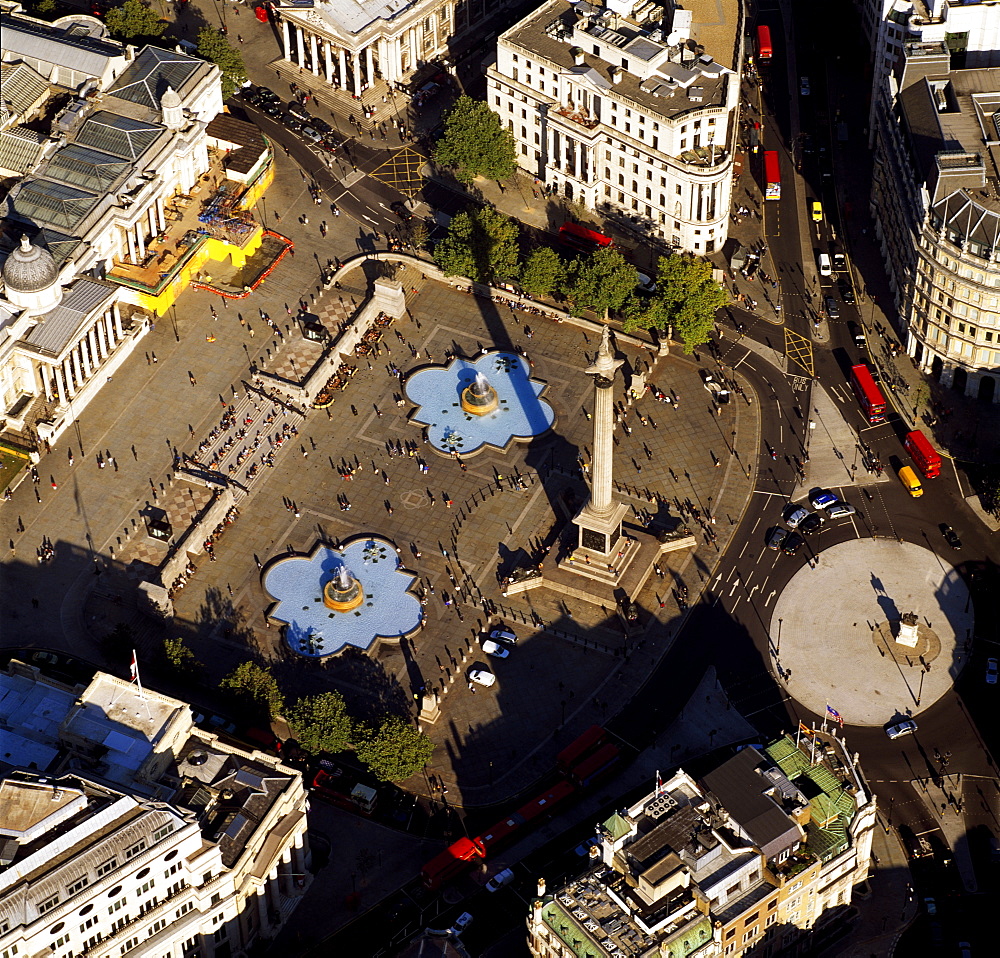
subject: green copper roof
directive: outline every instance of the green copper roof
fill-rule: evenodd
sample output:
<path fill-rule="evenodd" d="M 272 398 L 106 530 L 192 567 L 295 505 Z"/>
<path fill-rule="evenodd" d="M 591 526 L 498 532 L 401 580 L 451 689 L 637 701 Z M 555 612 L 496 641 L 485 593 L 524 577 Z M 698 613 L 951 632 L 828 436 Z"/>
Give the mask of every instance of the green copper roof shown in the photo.
<path fill-rule="evenodd" d="M 616 812 L 603 823 L 603 828 L 610 836 L 612 841 L 616 841 L 631 833 L 633 829 L 632 825 Z"/>

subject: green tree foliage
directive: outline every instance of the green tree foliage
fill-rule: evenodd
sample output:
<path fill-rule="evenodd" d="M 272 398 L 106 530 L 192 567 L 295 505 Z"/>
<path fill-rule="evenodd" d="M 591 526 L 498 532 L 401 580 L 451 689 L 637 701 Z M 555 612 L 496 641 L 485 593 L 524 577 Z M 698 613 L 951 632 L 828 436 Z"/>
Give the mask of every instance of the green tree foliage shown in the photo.
<path fill-rule="evenodd" d="M 563 290 L 571 305 L 571 313 L 576 316 L 589 309 L 603 317 L 611 311 L 622 309 L 634 292 L 639 280 L 637 269 L 626 262 L 618 250 L 605 246 L 588 255 L 573 260 L 567 269 Z"/>
<path fill-rule="evenodd" d="M 227 99 L 237 92 L 247 80 L 246 69 L 241 54 L 228 41 L 225 35 L 218 30 L 204 26 L 198 33 L 197 51 L 198 55 L 218 65 L 222 73 L 223 99 Z"/>
<path fill-rule="evenodd" d="M 315 754 L 322 751 L 339 752 L 350 746 L 353 724 L 341 694 L 332 691 L 298 699 L 294 704 L 288 706 L 285 715 L 288 724 L 302 748 Z"/>
<path fill-rule="evenodd" d="M 447 275 L 460 275 L 482 283 L 489 283 L 496 279 L 515 279 L 518 274 L 518 224 L 489 205 L 455 215 L 451 222 L 448 234 L 434 249 L 434 260 Z"/>
<path fill-rule="evenodd" d="M 561 286 L 564 278 L 565 268 L 562 260 L 554 250 L 548 247 L 539 247 L 530 253 L 521 269 L 520 286 L 532 296 L 545 296 Z"/>
<path fill-rule="evenodd" d="M 163 646 L 163 655 L 168 665 L 179 672 L 190 673 L 198 671 L 203 667 L 192 651 L 186 644 L 183 638 L 177 637 L 169 637 L 164 639 Z"/>
<path fill-rule="evenodd" d="M 459 180 L 470 184 L 478 175 L 497 180 L 507 179 L 516 170 L 516 147 L 513 135 L 501 125 L 500 117 L 485 103 L 463 95 L 456 102 L 445 119 L 445 131 L 434 152 L 434 159 L 439 165 L 453 167 Z"/>
<path fill-rule="evenodd" d="M 356 749 L 358 757 L 366 763 L 376 777 L 381 781 L 403 781 L 421 769 L 431 758 L 435 746 L 429 738 L 409 723 L 396 716 L 387 717 L 378 729 L 362 728 L 358 730 Z"/>
<path fill-rule="evenodd" d="M 284 700 L 276 680 L 269 670 L 251 661 L 247 661 L 242 663 L 220 682 L 220 688 L 230 692 L 237 698 L 249 701 L 267 710 L 271 716 L 282 714 L 284 707 Z"/>
<path fill-rule="evenodd" d="M 422 220 L 416 219 L 410 222 L 408 229 L 408 236 L 410 244 L 416 251 L 424 250 L 429 238 L 429 230 L 426 224 Z"/>
<path fill-rule="evenodd" d="M 108 10 L 103 19 L 111 34 L 118 40 L 153 39 L 160 37 L 168 24 L 161 21 L 159 17 L 140 0 L 124 0 L 121 4 Z"/>
<path fill-rule="evenodd" d="M 712 263 L 687 254 L 660 257 L 658 265 L 657 291 L 646 306 L 630 312 L 623 325 L 627 331 L 638 327 L 666 330 L 672 327 L 674 335 L 681 341 L 685 352 L 690 354 L 698 346 L 708 341 L 718 311 L 728 300 L 728 295 L 712 277 Z"/>

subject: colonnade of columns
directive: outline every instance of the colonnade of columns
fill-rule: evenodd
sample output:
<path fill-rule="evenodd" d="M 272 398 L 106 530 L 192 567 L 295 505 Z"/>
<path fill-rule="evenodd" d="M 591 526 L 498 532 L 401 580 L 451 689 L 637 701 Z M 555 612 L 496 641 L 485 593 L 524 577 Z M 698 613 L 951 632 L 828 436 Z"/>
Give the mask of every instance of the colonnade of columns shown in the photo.
<path fill-rule="evenodd" d="M 146 255 L 146 236 L 157 236 L 166 229 L 166 221 L 162 198 L 157 196 L 154 202 L 135 222 L 123 228 L 125 248 L 128 256 L 122 255 L 122 259 L 136 265 L 140 264 Z"/>
<path fill-rule="evenodd" d="M 39 370 L 45 395 L 48 401 L 57 401 L 61 406 L 74 397 L 114 350 L 124 337 L 119 310 L 116 305 L 108 309 L 81 334 L 77 341 L 65 354 L 61 362 L 39 363 Z"/>

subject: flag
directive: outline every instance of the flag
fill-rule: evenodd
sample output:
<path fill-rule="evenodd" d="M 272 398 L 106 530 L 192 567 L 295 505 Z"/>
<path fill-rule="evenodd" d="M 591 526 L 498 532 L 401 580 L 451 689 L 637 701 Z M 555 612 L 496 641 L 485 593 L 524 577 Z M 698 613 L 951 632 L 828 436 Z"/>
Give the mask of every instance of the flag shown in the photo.
<path fill-rule="evenodd" d="M 826 707 L 826 713 L 829 715 L 843 727 L 844 721 L 840 713 L 833 708 L 828 705 Z"/>
<path fill-rule="evenodd" d="M 808 736 L 813 734 L 813 731 L 806 725 L 800 721 L 799 724 L 799 731 L 804 734 Z"/>
<path fill-rule="evenodd" d="M 662 784 L 662 780 L 658 769 L 656 772 L 656 789 L 655 793 L 657 797 L 661 794 Z"/>
<path fill-rule="evenodd" d="M 138 684 L 138 671 L 137 660 L 135 650 L 133 650 L 130 668 L 131 682 Z"/>

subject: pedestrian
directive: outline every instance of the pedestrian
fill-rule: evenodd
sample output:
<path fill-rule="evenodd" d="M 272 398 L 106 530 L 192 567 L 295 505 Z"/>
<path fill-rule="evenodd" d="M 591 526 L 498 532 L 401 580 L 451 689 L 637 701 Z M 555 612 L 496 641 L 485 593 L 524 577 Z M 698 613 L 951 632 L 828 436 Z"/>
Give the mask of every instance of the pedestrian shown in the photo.
<path fill-rule="evenodd" d="M 188 373 L 189 377 L 190 383 L 193 387 L 197 385 L 197 381 L 193 374 L 190 372 Z"/>

